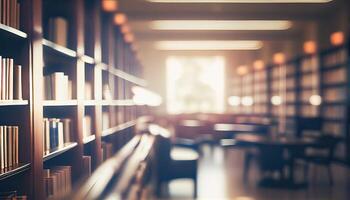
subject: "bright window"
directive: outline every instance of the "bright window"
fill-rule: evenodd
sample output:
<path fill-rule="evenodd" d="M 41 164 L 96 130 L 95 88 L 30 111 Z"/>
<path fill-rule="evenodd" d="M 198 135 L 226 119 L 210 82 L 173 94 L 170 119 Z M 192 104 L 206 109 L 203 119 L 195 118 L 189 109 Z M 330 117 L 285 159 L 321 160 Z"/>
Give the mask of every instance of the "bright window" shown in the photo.
<path fill-rule="evenodd" d="M 224 98 L 224 72 L 225 62 L 223 57 L 215 56 L 217 57 L 178 57 L 172 56 L 167 59 L 166 65 L 167 67 L 167 109 L 170 114 L 187 113 L 219 113 L 224 112 L 225 107 Z"/>

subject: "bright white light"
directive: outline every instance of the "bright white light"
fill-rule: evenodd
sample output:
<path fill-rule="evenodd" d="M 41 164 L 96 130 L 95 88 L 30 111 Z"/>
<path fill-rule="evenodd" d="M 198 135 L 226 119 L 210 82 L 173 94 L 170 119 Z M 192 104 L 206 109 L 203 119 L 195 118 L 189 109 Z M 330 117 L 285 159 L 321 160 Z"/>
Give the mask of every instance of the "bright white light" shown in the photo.
<path fill-rule="evenodd" d="M 193 113 L 197 112 L 208 113 L 221 113 L 225 111 L 224 94 L 225 60 L 222 56 L 208 57 L 182 57 L 172 56 L 167 58 L 166 62 L 167 72 L 167 111 L 172 114 L 185 113 Z"/>
<path fill-rule="evenodd" d="M 279 96 L 274 96 L 271 98 L 271 102 L 272 104 L 278 106 L 276 105 L 281 105 L 282 103 L 282 98 Z"/>
<path fill-rule="evenodd" d="M 198 40 L 192 41 L 188 40 L 186 41 L 159 41 L 155 43 L 155 48 L 159 50 L 257 50 L 261 48 L 262 48 L 263 44 L 261 41 L 251 40 Z"/>
<path fill-rule="evenodd" d="M 150 28 L 156 30 L 228 30 L 232 31 L 237 30 L 286 30 L 292 28 L 292 22 L 285 20 L 155 20 L 150 23 Z"/>
<path fill-rule="evenodd" d="M 155 3 L 327 3 L 333 1 L 331 0 L 145 0 L 147 1 Z"/>
<path fill-rule="evenodd" d="M 229 105 L 234 106 L 239 106 L 240 104 L 240 97 L 238 96 L 230 96 L 229 98 L 228 96 L 228 101 Z"/>
<path fill-rule="evenodd" d="M 241 102 L 243 106 L 252 106 L 253 104 L 253 98 L 250 96 L 246 96 L 242 98 L 242 102 Z"/>
<path fill-rule="evenodd" d="M 317 106 L 321 105 L 322 101 L 322 99 L 320 95 L 312 95 L 309 99 L 310 104 L 316 106 Z"/>
<path fill-rule="evenodd" d="M 132 89 L 133 95 L 134 93 L 133 100 L 136 105 L 144 105 L 153 106 L 157 106 L 161 105 L 162 101 L 162 98 L 157 94 L 144 88 L 137 86 L 133 86 Z"/>

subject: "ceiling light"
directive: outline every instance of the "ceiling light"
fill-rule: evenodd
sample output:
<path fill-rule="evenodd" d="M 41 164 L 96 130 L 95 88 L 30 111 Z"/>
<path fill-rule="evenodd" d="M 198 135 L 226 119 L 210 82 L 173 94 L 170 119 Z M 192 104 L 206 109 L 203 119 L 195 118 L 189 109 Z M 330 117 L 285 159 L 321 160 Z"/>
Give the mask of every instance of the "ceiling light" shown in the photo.
<path fill-rule="evenodd" d="M 285 20 L 155 20 L 150 23 L 150 28 L 156 30 L 227 30 L 231 31 L 238 30 L 286 30 L 292 28 L 292 22 Z"/>
<path fill-rule="evenodd" d="M 185 41 L 159 41 L 155 43 L 155 48 L 159 50 L 256 50 L 261 49 L 263 45 L 261 41 L 249 40 L 198 40 L 192 41 L 189 40 Z"/>
<path fill-rule="evenodd" d="M 146 1 L 154 3 L 327 3 L 333 1 L 331 0 L 146 0 Z"/>
<path fill-rule="evenodd" d="M 102 9 L 107 12 L 113 12 L 117 10 L 118 8 L 118 2 L 115 0 L 104 0 L 100 3 L 102 3 Z"/>

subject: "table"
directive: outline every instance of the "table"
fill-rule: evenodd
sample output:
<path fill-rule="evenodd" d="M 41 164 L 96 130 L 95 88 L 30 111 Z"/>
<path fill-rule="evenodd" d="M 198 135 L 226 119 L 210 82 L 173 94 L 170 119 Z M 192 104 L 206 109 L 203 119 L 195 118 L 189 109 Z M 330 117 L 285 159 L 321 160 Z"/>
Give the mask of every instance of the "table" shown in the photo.
<path fill-rule="evenodd" d="M 306 181 L 305 183 L 297 184 L 294 179 L 294 171 L 295 159 L 304 152 L 305 148 L 312 147 L 316 147 L 319 143 L 313 138 L 302 138 L 282 136 L 275 137 L 265 136 L 254 134 L 239 134 L 235 136 L 236 144 L 241 145 L 257 147 L 261 151 L 262 148 L 267 147 L 280 147 L 280 149 L 287 150 L 289 155 L 288 162 L 289 172 L 286 186 L 293 188 L 297 188 L 306 186 Z"/>

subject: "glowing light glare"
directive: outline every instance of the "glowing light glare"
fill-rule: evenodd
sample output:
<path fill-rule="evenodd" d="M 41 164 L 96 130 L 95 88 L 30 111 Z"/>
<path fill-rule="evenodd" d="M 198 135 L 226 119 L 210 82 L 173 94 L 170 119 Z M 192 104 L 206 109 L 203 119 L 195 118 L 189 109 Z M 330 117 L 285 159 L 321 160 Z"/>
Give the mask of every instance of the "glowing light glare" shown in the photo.
<path fill-rule="evenodd" d="M 271 103 L 276 106 L 283 104 L 282 103 L 282 97 L 278 96 L 273 96 L 271 99 Z"/>
<path fill-rule="evenodd" d="M 230 31 L 239 30 L 286 30 L 292 28 L 292 22 L 285 20 L 156 20 L 151 22 L 150 23 L 150 28 L 156 30 L 232 30 Z"/>
<path fill-rule="evenodd" d="M 146 0 L 146 1 L 154 3 L 328 3 L 334 0 Z"/>
<path fill-rule="evenodd" d="M 229 105 L 234 106 L 239 106 L 241 102 L 241 100 L 239 96 L 230 96 L 228 99 L 228 101 Z"/>
<path fill-rule="evenodd" d="M 127 19 L 125 14 L 121 13 L 117 13 L 119 14 L 115 14 L 114 17 L 114 23 L 117 25 L 121 25 L 125 23 L 126 23 Z"/>
<path fill-rule="evenodd" d="M 144 105 L 153 106 L 157 106 L 161 105 L 162 101 L 162 98 L 157 94 L 144 88 L 137 86 L 135 86 L 131 88 L 134 95 L 133 98 L 134 103 L 137 105 Z"/>
<path fill-rule="evenodd" d="M 311 105 L 317 106 L 321 105 L 322 101 L 322 99 L 320 95 L 312 95 L 311 97 L 310 95 L 309 101 Z"/>
<path fill-rule="evenodd" d="M 317 49 L 317 45 L 315 41 L 306 41 L 303 45 L 303 49 L 306 54 L 312 54 L 316 53 Z"/>
<path fill-rule="evenodd" d="M 241 102 L 243 106 L 252 106 L 254 102 L 252 97 L 250 96 L 246 96 L 242 98 L 242 102 Z"/>
<path fill-rule="evenodd" d="M 113 12 L 117 10 L 118 8 L 118 4 L 117 0 L 102 0 L 102 9 L 107 12 Z"/>
<path fill-rule="evenodd" d="M 134 41 L 134 37 L 133 34 L 129 33 L 128 33 L 124 36 L 124 40 L 128 43 L 132 43 Z"/>
<path fill-rule="evenodd" d="M 340 32 L 335 32 L 331 34 L 330 39 L 332 45 L 337 46 L 343 45 L 345 41 L 345 37 L 343 32 L 339 31 Z"/>
<path fill-rule="evenodd" d="M 121 27 L 121 33 L 125 34 L 130 33 L 131 29 L 130 31 L 130 26 L 126 24 L 123 24 Z"/>
<path fill-rule="evenodd" d="M 265 68 L 265 66 L 264 61 L 260 60 L 256 60 L 253 65 L 255 70 L 261 70 Z"/>
<path fill-rule="evenodd" d="M 285 61 L 285 54 L 283 53 L 275 53 L 273 57 L 273 60 L 275 64 L 283 64 Z"/>
<path fill-rule="evenodd" d="M 159 41 L 155 43 L 155 48 L 159 50 L 214 50 L 256 50 L 261 49 L 263 45 L 261 41 L 249 40 L 198 40 L 190 41 L 192 40 L 189 40 L 185 41 Z"/>
<path fill-rule="evenodd" d="M 246 75 L 248 73 L 248 69 L 247 66 L 243 65 L 241 67 L 240 65 L 237 69 L 237 74 L 241 76 Z"/>

